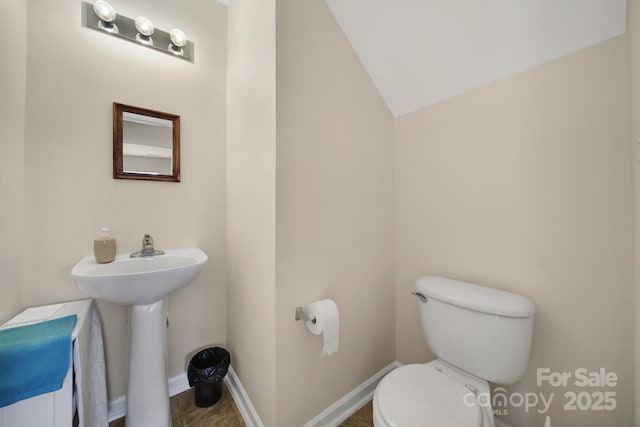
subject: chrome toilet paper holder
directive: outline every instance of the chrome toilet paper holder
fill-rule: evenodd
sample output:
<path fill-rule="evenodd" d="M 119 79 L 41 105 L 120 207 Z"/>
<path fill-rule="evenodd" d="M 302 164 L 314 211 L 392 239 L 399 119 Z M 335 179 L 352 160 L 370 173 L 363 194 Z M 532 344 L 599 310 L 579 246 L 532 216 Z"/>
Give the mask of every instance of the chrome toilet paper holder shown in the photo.
<path fill-rule="evenodd" d="M 309 321 L 314 324 L 316 323 L 316 319 L 314 315 L 312 314 L 307 313 L 302 306 L 298 306 L 297 308 L 296 306 L 295 319 L 296 321 L 300 320 Z"/>

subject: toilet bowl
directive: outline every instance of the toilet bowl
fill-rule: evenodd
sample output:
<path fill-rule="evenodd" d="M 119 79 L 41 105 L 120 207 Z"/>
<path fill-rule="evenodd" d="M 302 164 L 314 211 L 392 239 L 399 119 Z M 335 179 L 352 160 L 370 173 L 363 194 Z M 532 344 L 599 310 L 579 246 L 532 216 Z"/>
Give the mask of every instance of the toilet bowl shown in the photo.
<path fill-rule="evenodd" d="M 374 405 L 373 418 L 375 427 L 422 427 L 435 426 L 458 427 L 479 427 L 492 426 L 493 419 L 490 407 L 485 407 L 475 398 L 478 393 L 489 392 L 489 386 L 487 382 L 464 373 L 439 360 L 424 364 L 412 364 L 403 366 L 386 375 L 378 385 L 374 394 Z"/>
<path fill-rule="evenodd" d="M 373 400 L 373 418 L 375 427 L 495 427 L 490 396 L 489 381 L 501 384 L 511 384 L 517 382 L 523 375 L 528 365 L 533 329 L 534 308 L 532 303 L 524 297 L 495 289 L 438 277 L 422 277 L 416 283 L 416 294 L 420 299 L 421 322 L 426 341 L 439 359 L 425 364 L 412 364 L 403 366 L 386 375 L 377 386 Z"/>

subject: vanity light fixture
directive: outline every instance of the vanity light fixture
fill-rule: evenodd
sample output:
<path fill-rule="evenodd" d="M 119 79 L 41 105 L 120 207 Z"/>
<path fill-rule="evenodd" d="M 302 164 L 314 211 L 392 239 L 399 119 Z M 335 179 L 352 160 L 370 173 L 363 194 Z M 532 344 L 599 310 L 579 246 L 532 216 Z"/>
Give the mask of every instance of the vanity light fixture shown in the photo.
<path fill-rule="evenodd" d="M 147 45 L 152 45 L 154 44 L 151 36 L 154 32 L 154 26 L 152 22 L 147 18 L 143 16 L 140 16 L 135 19 L 135 27 L 138 33 L 136 35 L 136 40 L 141 43 Z"/>
<path fill-rule="evenodd" d="M 116 13 L 115 9 L 105 0 L 96 0 L 93 4 L 83 1 L 81 2 L 83 11 L 82 16 L 82 24 L 86 27 L 136 43 L 194 63 L 194 43 L 189 41 L 183 31 L 175 28 L 168 32 L 155 27 L 149 18 L 139 15 L 135 20 Z"/>

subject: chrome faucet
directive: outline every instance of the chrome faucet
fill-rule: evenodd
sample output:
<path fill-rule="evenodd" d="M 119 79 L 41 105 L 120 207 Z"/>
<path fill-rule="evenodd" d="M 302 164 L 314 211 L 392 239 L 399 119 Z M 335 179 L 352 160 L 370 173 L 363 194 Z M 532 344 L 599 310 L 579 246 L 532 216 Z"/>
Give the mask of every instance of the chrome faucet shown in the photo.
<path fill-rule="evenodd" d="M 145 234 L 142 241 L 142 250 L 130 254 L 130 258 L 153 256 L 158 255 L 162 255 L 166 252 L 159 250 L 155 250 L 154 247 L 153 238 L 149 234 Z"/>

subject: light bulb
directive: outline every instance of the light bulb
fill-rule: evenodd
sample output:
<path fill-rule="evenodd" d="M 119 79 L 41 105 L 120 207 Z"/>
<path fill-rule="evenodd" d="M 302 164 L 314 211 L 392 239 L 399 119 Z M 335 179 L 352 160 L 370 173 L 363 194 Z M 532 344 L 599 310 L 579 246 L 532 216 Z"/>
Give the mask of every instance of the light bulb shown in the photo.
<path fill-rule="evenodd" d="M 115 10 L 107 1 L 103 0 L 96 0 L 93 6 L 94 12 L 98 16 L 100 20 L 107 23 L 111 23 L 115 21 L 117 15 Z"/>
<path fill-rule="evenodd" d="M 140 16 L 135 19 L 135 27 L 138 32 L 142 35 L 146 37 L 151 36 L 154 32 L 154 26 L 152 22 L 148 18 Z"/>
<path fill-rule="evenodd" d="M 170 37 L 172 44 L 179 48 L 185 46 L 187 42 L 187 39 L 185 33 L 179 29 L 172 29 L 170 32 Z"/>

